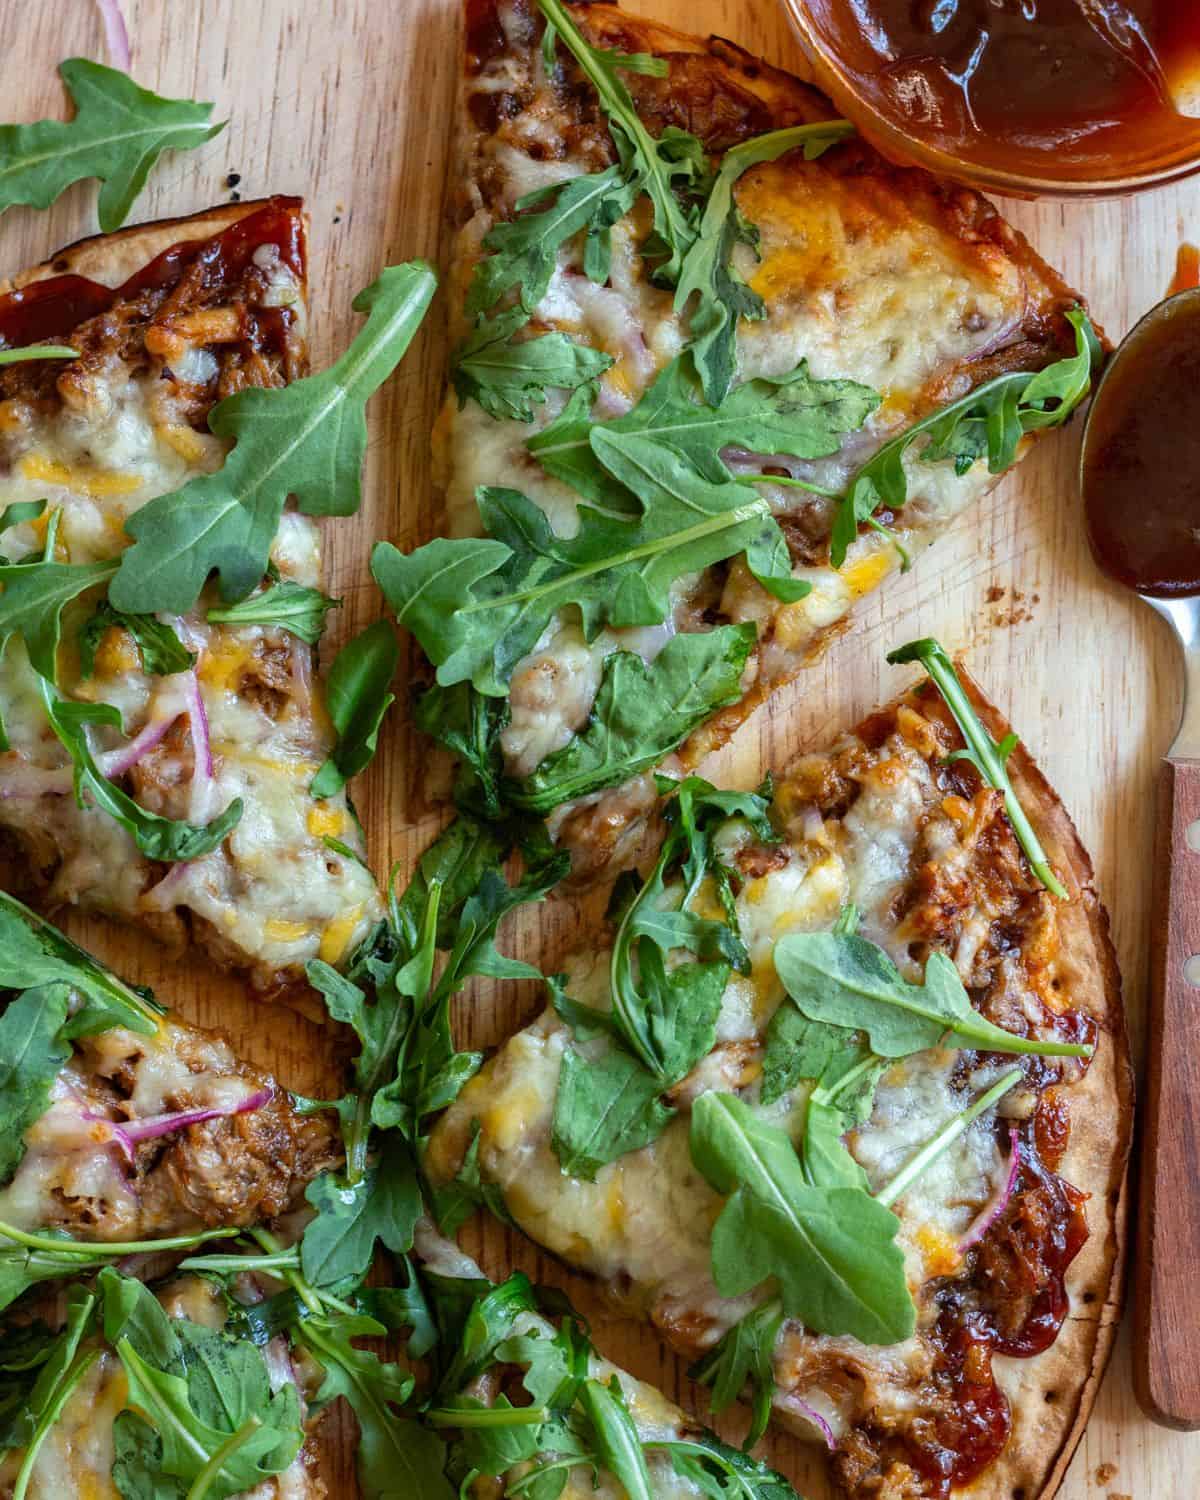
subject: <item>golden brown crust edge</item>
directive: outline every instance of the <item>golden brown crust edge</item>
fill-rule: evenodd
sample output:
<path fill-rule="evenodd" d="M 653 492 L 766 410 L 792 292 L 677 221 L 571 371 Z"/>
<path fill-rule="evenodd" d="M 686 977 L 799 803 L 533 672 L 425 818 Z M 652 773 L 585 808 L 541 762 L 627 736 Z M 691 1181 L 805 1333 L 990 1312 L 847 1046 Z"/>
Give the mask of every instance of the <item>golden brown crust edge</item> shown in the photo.
<path fill-rule="evenodd" d="M 1019 1416 L 1006 1449 L 981 1478 L 985 1484 L 963 1492 L 1003 1499 L 1023 1493 L 1024 1500 L 1051 1500 L 1060 1486 L 1088 1420 L 1112 1350 L 1121 1311 L 1127 1244 L 1128 1198 L 1126 1171 L 1133 1123 L 1134 1085 L 1118 967 L 1107 914 L 1096 890 L 1091 860 L 1065 807 L 1022 742 L 1007 762 L 1015 791 L 1072 899 L 1057 908 L 1064 962 L 1072 972 L 1073 1006 L 1095 1018 L 1103 1040 L 1083 1081 L 1070 1090 L 1072 1134 L 1059 1171 L 1069 1182 L 1092 1195 L 1087 1208 L 1090 1236 L 1066 1275 L 1072 1309 L 1053 1346 L 1031 1360 L 996 1359 L 997 1378 Z M 1010 730 L 1006 720 L 960 667 L 960 675 L 981 718 L 998 741 Z"/>
<path fill-rule="evenodd" d="M 259 199 L 202 210 L 193 214 L 127 226 L 108 234 L 99 234 L 78 240 L 56 251 L 42 263 L 0 280 L 0 296 L 36 282 L 67 274 L 83 276 L 110 287 L 117 287 L 165 250 L 184 239 L 206 239 L 220 233 L 232 224 L 264 207 L 271 200 Z"/>

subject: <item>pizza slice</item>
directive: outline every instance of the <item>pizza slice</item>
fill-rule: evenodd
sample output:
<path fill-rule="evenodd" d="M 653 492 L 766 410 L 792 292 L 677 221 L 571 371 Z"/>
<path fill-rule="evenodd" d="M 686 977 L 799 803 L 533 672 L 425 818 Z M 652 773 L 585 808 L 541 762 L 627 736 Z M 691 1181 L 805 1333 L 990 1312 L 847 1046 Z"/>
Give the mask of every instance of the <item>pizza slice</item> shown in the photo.
<path fill-rule="evenodd" d="M 812 662 L 861 597 L 907 566 L 1021 456 L 1038 430 L 1062 423 L 1085 395 L 1101 348 L 1080 300 L 979 194 L 884 161 L 812 87 L 721 40 L 688 37 L 609 5 L 546 0 L 467 0 L 456 247 L 451 278 L 453 384 L 435 431 L 435 457 L 448 508 L 450 535 L 406 555 L 387 543 L 375 549 L 375 577 L 437 671 L 417 718 L 466 762 L 459 799 L 546 815 L 583 875 L 630 854 L 656 799 L 654 768 L 678 777 L 725 740 L 756 704 Z"/>
<path fill-rule="evenodd" d="M 0 1306 L 8 1305 L 28 1287 L 171 1242 L 188 1246 L 236 1228 L 273 1220 L 302 1204 L 306 1185 L 341 1157 L 336 1136 L 323 1116 L 302 1117 L 272 1078 L 238 1059 L 225 1039 L 171 1016 L 146 995 L 126 984 L 13 898 L 0 893 L 0 993 L 6 991 L 0 1023 L 0 1115 L 5 1127 L 0 1153 Z"/>
<path fill-rule="evenodd" d="M 621 1307 L 649 1320 L 726 1402 L 745 1390 L 760 1434 L 768 1419 L 825 1443 L 845 1492 L 945 1499 L 978 1492 L 1052 1494 L 1083 1426 L 1115 1332 L 1124 1222 L 1122 1185 L 1132 1117 L 1131 1077 L 1115 959 L 1087 857 L 1061 804 L 1007 726 L 932 641 L 897 654 L 924 662 L 931 676 L 823 752 L 802 756 L 769 792 L 723 792 L 692 776 L 679 783 L 667 808 L 667 839 L 647 879 L 617 886 L 610 939 L 569 961 L 543 1017 L 511 1039 L 469 1084 L 433 1130 L 426 1165 L 431 1182 L 500 1209 L 540 1245 L 604 1282 Z"/>
<path fill-rule="evenodd" d="M 5 1413 L 0 1438 L 0 1495 L 6 1500 L 98 1500 L 216 1494 L 248 1500 L 326 1500 L 308 1405 L 316 1390 L 315 1367 L 298 1362 L 286 1338 L 277 1333 L 258 1344 L 245 1333 L 243 1300 L 251 1309 L 262 1296 L 245 1277 L 237 1295 L 227 1295 L 208 1278 L 185 1272 L 152 1289 L 110 1267 L 102 1272 L 93 1288 L 77 1283 L 66 1292 L 67 1322 L 54 1333 L 42 1324 L 13 1324 L 0 1337 L 0 1399 Z"/>
<path fill-rule="evenodd" d="M 134 520 L 150 502 L 220 468 L 231 445 L 207 421 L 224 397 L 279 389 L 307 372 L 306 231 L 301 201 L 279 196 L 82 241 L 0 287 L 0 842 L 4 885 L 139 923 L 177 947 L 190 932 L 217 961 L 246 972 L 259 992 L 281 993 L 301 980 L 304 964 L 318 955 L 335 964 L 368 932 L 382 910 L 343 790 L 315 797 L 313 782 L 336 740 L 314 669 L 314 649 L 331 601 L 320 590 L 321 535 L 310 516 L 286 508 L 276 524 L 260 495 L 252 530 L 271 562 L 252 596 L 230 606 L 211 584 L 190 609 L 167 611 L 108 596 Z M 215 531 L 246 510 L 213 507 L 195 523 Z"/>

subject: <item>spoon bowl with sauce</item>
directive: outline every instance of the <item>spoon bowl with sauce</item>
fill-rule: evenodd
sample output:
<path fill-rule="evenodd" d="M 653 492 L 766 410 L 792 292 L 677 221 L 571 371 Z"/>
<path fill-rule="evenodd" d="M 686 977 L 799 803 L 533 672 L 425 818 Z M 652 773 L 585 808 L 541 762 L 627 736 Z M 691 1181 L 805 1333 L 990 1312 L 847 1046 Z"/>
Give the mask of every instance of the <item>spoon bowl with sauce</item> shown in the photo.
<path fill-rule="evenodd" d="M 1200 168 L 1200 5 L 1193 0 L 783 0 L 820 85 L 884 154 L 990 190 L 1025 196 L 1123 193 L 1172 180 Z"/>
<path fill-rule="evenodd" d="M 1140 1402 L 1152 1419 L 1184 1431 L 1200 1428 L 1200 1305 L 1194 1288 L 1200 1239 L 1200 882 L 1200 287 L 1172 295 L 1146 315 L 1126 337 L 1097 386 L 1084 430 L 1079 473 L 1089 539 L 1096 562 L 1114 580 L 1132 589 L 1172 625 L 1182 646 L 1186 679 L 1183 720 L 1161 770 L 1154 886 L 1149 1034 L 1145 1092 L 1136 1287 L 1135 1384 Z"/>

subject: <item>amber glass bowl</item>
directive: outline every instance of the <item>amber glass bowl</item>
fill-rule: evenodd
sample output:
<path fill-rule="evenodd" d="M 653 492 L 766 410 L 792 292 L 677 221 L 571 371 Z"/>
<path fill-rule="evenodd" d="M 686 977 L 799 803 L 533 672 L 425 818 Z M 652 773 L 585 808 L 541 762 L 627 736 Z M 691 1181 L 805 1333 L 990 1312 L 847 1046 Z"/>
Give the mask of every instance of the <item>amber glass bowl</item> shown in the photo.
<path fill-rule="evenodd" d="M 858 83 L 853 69 L 826 28 L 813 15 L 806 0 L 780 0 L 812 69 L 813 80 L 884 155 L 902 164 L 916 165 L 984 190 L 1019 197 L 1087 198 L 1127 194 L 1174 181 L 1200 170 L 1200 120 L 1194 132 L 1183 132 L 1174 140 L 1160 139 L 1156 146 L 1125 158 L 1088 162 L 1086 170 L 1077 166 L 1069 175 L 1053 174 L 1053 152 L 1029 153 L 1020 164 L 1010 165 L 995 151 L 989 160 L 985 141 L 980 156 L 953 154 L 900 127 L 894 119 L 880 112 Z"/>

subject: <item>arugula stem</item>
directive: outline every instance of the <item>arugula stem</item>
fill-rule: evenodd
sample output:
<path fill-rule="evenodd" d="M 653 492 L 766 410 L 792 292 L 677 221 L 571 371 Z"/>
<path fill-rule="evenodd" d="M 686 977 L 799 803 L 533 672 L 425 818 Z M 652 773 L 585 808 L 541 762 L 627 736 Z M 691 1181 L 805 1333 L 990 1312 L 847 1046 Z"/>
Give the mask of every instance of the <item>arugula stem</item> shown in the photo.
<path fill-rule="evenodd" d="M 41 359 L 77 359 L 80 351 L 70 346 L 51 344 L 39 344 L 13 349 L 0 349 L 0 366 L 25 361 Z"/>
<path fill-rule="evenodd" d="M 180 1263 L 178 1270 L 208 1271 L 217 1273 L 251 1271 L 281 1272 L 285 1270 L 299 1268 L 299 1249 L 294 1246 L 274 1253 L 257 1256 L 236 1254 L 188 1257 Z"/>
<path fill-rule="evenodd" d="M 59 1383 L 50 1402 L 40 1417 L 17 1474 L 11 1500 L 25 1500 L 29 1484 L 41 1447 L 50 1431 L 59 1418 L 71 1394 L 99 1358 L 100 1350 L 90 1350 L 78 1355 Z"/>
<path fill-rule="evenodd" d="M 243 1232 L 241 1228 L 210 1229 L 190 1235 L 179 1235 L 156 1240 L 129 1242 L 87 1242 L 57 1239 L 51 1236 L 25 1232 L 0 1220 L 0 1239 L 6 1239 L 32 1250 L 90 1259 L 98 1257 L 121 1257 L 132 1254 L 147 1253 L 190 1247 L 204 1243 L 209 1239 L 235 1237 Z"/>
<path fill-rule="evenodd" d="M 514 604 L 520 604 L 560 591 L 568 581 L 615 569 L 663 551 L 671 550 L 720 531 L 731 529 L 756 516 L 769 516 L 769 508 L 765 500 L 756 497 L 752 502 L 721 513 L 693 526 L 647 542 L 591 563 L 577 566 L 568 575 L 559 575 L 546 583 L 507 595 L 495 596 L 458 606 L 456 613 L 465 615 L 485 611 L 497 611 Z"/>
<path fill-rule="evenodd" d="M 1006 768 L 1006 758 L 980 719 L 958 677 L 949 655 L 936 639 L 926 638 L 906 644 L 888 654 L 887 660 L 891 665 L 916 661 L 922 665 L 946 702 L 969 748 L 969 758 L 988 784 L 1003 794 L 1006 813 L 1035 875 L 1050 892 L 1061 900 L 1067 899 L 1068 893 L 1056 876 L 1037 836 L 1017 797 Z"/>
<path fill-rule="evenodd" d="M 551 1411 L 545 1407 L 513 1407 L 491 1408 L 484 1407 L 480 1409 L 436 1408 L 426 1409 L 422 1414 L 422 1420 L 433 1427 L 442 1428 L 482 1429 L 541 1425 L 550 1419 Z"/>
<path fill-rule="evenodd" d="M 556 1471 L 573 1469 L 589 1462 L 587 1458 L 579 1456 L 562 1458 L 538 1465 L 509 1485 L 505 1492 L 506 1497 L 524 1493 L 544 1475 Z"/>
<path fill-rule="evenodd" d="M 799 488 L 832 499 L 843 499 L 845 492 L 834 490 L 791 476 L 780 476 L 764 474 L 758 475 L 741 474 L 737 476 L 739 481 L 748 480 L 754 484 L 767 483 L 781 486 Z"/>
<path fill-rule="evenodd" d="M 964 1133 L 974 1120 L 1013 1088 L 1024 1077 L 1021 1068 L 1012 1068 L 968 1108 L 956 1116 L 933 1137 L 901 1170 L 892 1181 L 874 1195 L 877 1201 L 885 1207 L 890 1207 L 942 1152 Z"/>
<path fill-rule="evenodd" d="M 289 1268 L 282 1268 L 280 1277 L 289 1285 L 312 1314 L 320 1316 L 325 1311 L 323 1300 L 315 1291 L 299 1271 Z M 251 1228 L 248 1234 L 272 1256 L 281 1254 L 282 1248 L 275 1236 L 265 1229 Z"/>
<path fill-rule="evenodd" d="M 203 1500 L 221 1474 L 227 1460 L 248 1442 L 262 1425 L 261 1419 L 252 1413 L 238 1430 L 231 1435 L 212 1455 L 204 1465 L 187 1491 L 185 1500 Z"/>

